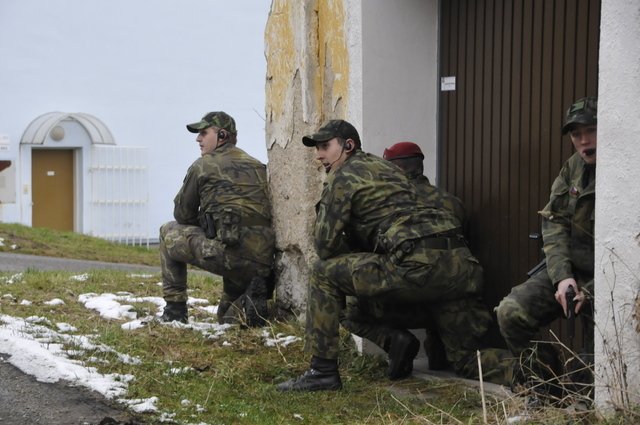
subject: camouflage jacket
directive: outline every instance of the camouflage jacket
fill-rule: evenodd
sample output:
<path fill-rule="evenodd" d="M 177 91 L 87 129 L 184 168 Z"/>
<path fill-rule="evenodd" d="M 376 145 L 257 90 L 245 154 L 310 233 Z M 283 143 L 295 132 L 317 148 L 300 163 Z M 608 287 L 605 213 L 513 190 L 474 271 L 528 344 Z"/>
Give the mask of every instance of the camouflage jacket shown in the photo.
<path fill-rule="evenodd" d="M 454 214 L 460 223 L 465 224 L 465 211 L 461 200 L 455 196 L 448 192 L 431 184 L 428 178 L 421 174 L 416 176 L 409 176 L 410 180 L 415 186 L 418 196 L 424 198 L 429 206 L 436 208 L 443 208 Z"/>
<path fill-rule="evenodd" d="M 317 211 L 314 233 L 315 248 L 320 258 L 325 259 L 349 252 L 389 252 L 404 241 L 421 238 L 429 235 L 459 230 L 459 223 L 449 212 L 429 207 L 423 200 L 418 199 L 415 189 L 400 169 L 389 162 L 378 157 L 358 150 L 345 161 L 342 166 L 329 174 L 325 183 L 321 198 L 316 207 Z"/>
<path fill-rule="evenodd" d="M 549 203 L 539 213 L 542 217 L 542 231 L 546 261 L 549 276 L 554 284 L 566 278 L 581 276 L 583 280 L 593 278 L 594 270 L 594 218 L 595 196 L 595 166 L 586 165 L 579 154 L 575 153 L 566 162 L 552 185 Z"/>
<path fill-rule="evenodd" d="M 274 242 L 273 232 L 271 228 L 271 209 L 267 181 L 266 166 L 232 144 L 224 144 L 211 153 L 200 157 L 191 165 L 185 177 L 181 188 L 174 199 L 174 217 L 179 224 L 202 225 L 204 212 L 213 213 L 217 228 L 221 220 L 223 211 L 230 210 L 239 218 L 240 227 L 253 229 L 253 232 L 244 231 L 240 239 L 242 247 L 251 251 L 250 257 L 266 264 L 271 262 Z"/>

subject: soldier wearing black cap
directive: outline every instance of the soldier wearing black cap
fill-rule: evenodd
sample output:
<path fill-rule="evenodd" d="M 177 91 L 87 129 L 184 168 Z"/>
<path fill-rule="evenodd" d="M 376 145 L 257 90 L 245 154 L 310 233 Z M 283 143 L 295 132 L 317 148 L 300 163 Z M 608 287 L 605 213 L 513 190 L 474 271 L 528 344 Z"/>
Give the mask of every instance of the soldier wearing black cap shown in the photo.
<path fill-rule="evenodd" d="M 527 386 L 539 388 L 537 396 L 561 396 L 559 386 L 555 385 L 554 374 L 559 376 L 562 372 L 554 351 L 546 344 L 534 344 L 535 336 L 539 329 L 548 325 L 557 318 L 571 314 L 583 315 L 586 330 L 583 360 L 593 357 L 593 308 L 592 303 L 594 291 L 594 221 L 597 133 L 597 98 L 587 96 L 577 101 L 567 110 L 562 129 L 563 135 L 568 133 L 576 151 L 566 162 L 552 185 L 549 203 L 539 213 L 542 218 L 542 232 L 546 266 L 524 283 L 513 288 L 496 309 L 500 330 L 513 354 L 522 358 L 522 378 Z M 575 294 L 575 311 L 567 312 L 567 293 L 570 287 Z M 542 385 L 534 381 L 539 378 L 547 383 Z"/>
<path fill-rule="evenodd" d="M 336 390 L 343 386 L 338 369 L 339 325 L 346 297 L 379 299 L 400 304 L 414 303 L 423 305 L 431 311 L 446 348 L 447 357 L 456 372 L 467 377 L 478 378 L 478 363 L 476 353 L 492 318 L 480 299 L 482 291 L 482 269 L 467 247 L 460 233 L 460 224 L 454 215 L 443 209 L 431 208 L 416 196 L 415 189 L 401 170 L 390 162 L 362 151 L 359 134 L 351 124 L 343 120 L 330 120 L 315 133 L 302 139 L 304 145 L 316 148 L 316 157 L 323 165 L 328 174 L 320 200 L 316 207 L 317 214 L 314 231 L 314 243 L 319 260 L 313 265 L 308 288 L 305 349 L 311 356 L 310 368 L 300 376 L 277 385 L 278 391 L 303 391 Z M 375 324 L 385 328 L 374 341 L 389 354 L 387 376 L 394 380 L 411 376 L 414 359 L 419 349 L 419 341 L 402 325 L 389 322 Z M 501 370 L 502 360 L 493 353 L 482 352 L 483 372 L 485 379 L 501 383 L 510 382 L 511 364 Z"/>
<path fill-rule="evenodd" d="M 251 326 L 263 325 L 267 314 L 267 301 L 273 290 L 270 277 L 274 251 L 275 239 L 271 226 L 271 210 L 265 165 L 236 147 L 237 131 L 234 119 L 223 111 L 209 112 L 199 121 L 186 126 L 189 132 L 198 134 L 197 139 L 202 155 L 190 166 L 181 188 L 174 200 L 174 221 L 166 223 L 160 228 L 160 248 L 165 306 L 161 320 L 187 322 L 187 263 L 223 277 L 223 294 L 218 307 L 218 318 L 221 323 L 236 319 L 230 314 L 232 305 L 244 310 L 246 323 Z"/>

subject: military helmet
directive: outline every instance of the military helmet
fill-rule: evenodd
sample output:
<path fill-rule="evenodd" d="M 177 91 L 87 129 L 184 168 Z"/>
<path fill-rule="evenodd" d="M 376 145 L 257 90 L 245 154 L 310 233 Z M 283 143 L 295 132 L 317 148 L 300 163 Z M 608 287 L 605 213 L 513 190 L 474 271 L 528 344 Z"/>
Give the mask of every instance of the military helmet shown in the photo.
<path fill-rule="evenodd" d="M 562 135 L 566 134 L 572 130 L 577 124 L 590 125 L 597 125 L 597 97 L 585 97 L 576 101 L 568 108 L 562 128 Z"/>
<path fill-rule="evenodd" d="M 412 142 L 405 141 L 403 142 L 399 142 L 385 149 L 383 153 L 383 158 L 386 160 L 393 160 L 416 157 L 421 157 L 419 158 L 424 159 L 424 155 L 418 145 Z"/>

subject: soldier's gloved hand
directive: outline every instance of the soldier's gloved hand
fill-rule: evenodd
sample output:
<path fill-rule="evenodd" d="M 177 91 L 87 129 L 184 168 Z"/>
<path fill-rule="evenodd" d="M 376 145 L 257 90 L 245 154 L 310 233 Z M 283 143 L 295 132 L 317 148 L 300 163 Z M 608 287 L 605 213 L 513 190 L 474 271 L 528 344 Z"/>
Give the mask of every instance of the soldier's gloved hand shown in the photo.
<path fill-rule="evenodd" d="M 576 294 L 573 300 L 577 301 L 576 306 L 574 313 L 577 314 L 579 311 L 585 299 L 584 293 L 578 289 L 577 282 L 572 278 L 568 278 L 559 282 L 557 286 L 557 290 L 555 293 L 555 299 L 562 307 L 565 317 L 567 316 L 567 312 L 566 293 L 569 287 L 572 286 Z"/>

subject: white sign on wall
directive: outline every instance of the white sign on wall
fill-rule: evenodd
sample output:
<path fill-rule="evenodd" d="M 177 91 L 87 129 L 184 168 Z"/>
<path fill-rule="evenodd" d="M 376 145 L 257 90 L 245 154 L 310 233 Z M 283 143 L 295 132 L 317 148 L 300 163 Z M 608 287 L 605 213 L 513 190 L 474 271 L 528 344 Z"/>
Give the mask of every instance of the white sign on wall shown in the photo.
<path fill-rule="evenodd" d="M 441 91 L 455 91 L 456 89 L 456 77 L 454 76 L 448 76 L 446 77 L 441 77 Z"/>

